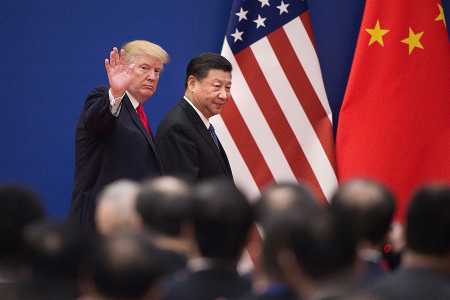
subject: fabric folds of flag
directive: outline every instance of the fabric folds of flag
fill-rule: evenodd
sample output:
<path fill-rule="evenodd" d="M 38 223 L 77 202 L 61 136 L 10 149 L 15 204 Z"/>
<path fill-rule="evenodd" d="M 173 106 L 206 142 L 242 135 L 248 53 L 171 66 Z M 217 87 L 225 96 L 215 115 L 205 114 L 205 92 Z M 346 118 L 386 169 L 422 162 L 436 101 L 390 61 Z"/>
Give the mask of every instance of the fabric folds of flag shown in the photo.
<path fill-rule="evenodd" d="M 235 0 L 233 4 L 226 35 L 221 53 L 233 64 L 231 97 L 220 116 L 216 116 L 212 121 L 229 158 L 236 183 L 252 196 L 257 196 L 260 190 L 272 182 L 289 181 L 299 181 L 309 184 L 314 191 L 322 200 L 329 199 L 338 182 L 334 170 L 335 157 L 332 124 L 332 115 L 323 84 L 318 61 L 314 46 L 307 7 L 304 2 L 287 0 Z"/>
<path fill-rule="evenodd" d="M 367 0 L 351 71 L 343 103 L 341 109 L 336 140 L 339 181 L 358 176 L 373 178 L 387 185 L 398 196 L 398 219 L 403 220 L 407 200 L 415 188 L 422 184 L 433 181 L 450 181 L 450 47 L 442 5 L 439 0 L 424 1 L 420 0 Z"/>

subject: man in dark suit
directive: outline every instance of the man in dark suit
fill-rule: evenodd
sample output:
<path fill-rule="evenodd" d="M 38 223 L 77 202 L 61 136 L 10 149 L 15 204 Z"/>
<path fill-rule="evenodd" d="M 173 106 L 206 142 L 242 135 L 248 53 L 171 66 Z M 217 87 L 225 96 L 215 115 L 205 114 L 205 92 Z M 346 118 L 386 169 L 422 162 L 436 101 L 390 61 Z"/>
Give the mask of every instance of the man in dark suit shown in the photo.
<path fill-rule="evenodd" d="M 155 245 L 161 249 L 161 253 L 167 258 L 167 269 L 173 273 L 186 267 L 187 259 L 195 255 L 196 251 L 196 247 L 193 235 L 192 217 L 193 205 L 193 199 L 191 187 L 185 182 L 177 178 L 167 176 L 163 176 L 144 183 L 141 188 L 137 196 L 135 208 L 138 216 L 138 222 L 143 228 L 146 235 Z"/>
<path fill-rule="evenodd" d="M 100 238 L 93 246 L 92 253 L 87 261 L 83 278 L 85 287 L 85 293 L 81 299 L 135 300 L 150 299 L 155 300 L 160 299 L 161 280 L 167 273 L 165 262 L 160 255 L 160 250 L 140 233 L 129 233 L 123 232 Z M 71 298 L 58 298 L 61 299 L 73 299 Z"/>
<path fill-rule="evenodd" d="M 46 221 L 35 223 L 24 229 L 23 234 L 26 249 L 29 254 L 29 259 L 31 267 L 31 277 L 18 286 L 18 295 L 16 299 L 51 300 L 64 299 L 78 299 L 80 296 L 79 283 L 82 267 L 88 255 L 91 255 L 91 241 L 87 235 L 84 235 L 78 226 L 73 224 Z"/>
<path fill-rule="evenodd" d="M 323 206 L 313 206 L 307 205 L 301 211 L 297 209 L 290 210 L 286 209 L 275 214 L 271 222 L 265 227 L 266 249 L 275 246 L 276 250 L 274 254 L 277 264 L 282 271 L 283 277 L 295 291 L 302 300 L 327 300 L 348 299 L 347 295 L 351 293 L 355 287 L 354 272 L 356 253 L 356 239 L 348 222 L 342 219 L 343 215 L 339 215 Z"/>
<path fill-rule="evenodd" d="M 362 286 L 372 283 L 375 280 L 385 275 L 386 271 L 383 259 L 383 248 L 388 235 L 395 209 L 395 200 L 393 195 L 384 187 L 376 182 L 365 179 L 356 179 L 347 182 L 341 185 L 333 196 L 331 203 L 331 209 L 338 213 L 343 214 L 351 222 L 352 228 L 354 228 L 357 239 L 357 254 L 360 262 L 359 267 L 358 278 Z"/>
<path fill-rule="evenodd" d="M 288 242 L 285 236 L 278 234 L 267 234 L 267 229 L 271 230 L 271 223 L 277 220 L 280 215 L 283 217 L 286 212 L 296 213 L 299 218 L 322 207 L 305 185 L 294 183 L 279 183 L 271 186 L 263 191 L 254 208 L 256 220 L 262 228 L 264 238 L 262 244 L 260 262 L 261 270 L 254 275 L 257 288 L 249 295 L 241 300 L 295 300 L 300 298 L 294 293 L 295 288 L 289 286 L 289 281 L 285 277 L 281 268 L 277 260 L 278 253 L 284 249 Z"/>
<path fill-rule="evenodd" d="M 26 228 L 36 222 L 42 221 L 47 216 L 38 196 L 32 191 L 27 188 L 21 186 L 9 185 L 0 185 L 0 285 L 0 291 L 1 299 L 20 299 L 17 295 L 23 282 L 28 281 L 30 276 L 29 259 L 29 250 L 27 247 L 23 232 Z"/>
<path fill-rule="evenodd" d="M 155 93 L 163 65 L 168 62 L 168 54 L 159 46 L 147 41 L 137 40 L 125 44 L 120 52 L 114 47 L 110 54 L 110 59 L 105 59 L 105 66 L 109 81 L 109 88 L 96 88 L 88 95 L 77 125 L 76 132 L 75 159 L 75 184 L 72 199 L 71 220 L 89 228 L 94 228 L 94 215 L 97 195 L 105 185 L 118 179 L 140 180 L 147 177 L 162 175 L 162 166 L 155 147 L 154 142 L 143 107 L 144 102 Z"/>
<path fill-rule="evenodd" d="M 237 264 L 246 243 L 253 220 L 253 215 L 251 207 L 247 199 L 235 186 L 232 181 L 215 179 L 201 183 L 194 189 L 193 210 L 193 218 L 194 234 L 200 257 L 190 260 L 186 272 L 177 273 L 173 281 L 166 285 L 166 290 L 163 296 L 163 300 L 195 300 L 234 299 L 240 297 L 250 292 L 251 284 L 249 280 L 239 275 L 237 271 Z"/>
<path fill-rule="evenodd" d="M 450 186 L 446 184 L 426 186 L 417 191 L 411 200 L 406 217 L 406 250 L 403 256 L 400 268 L 368 288 L 366 298 L 387 300 L 408 299 L 450 299 Z"/>
<path fill-rule="evenodd" d="M 158 129 L 157 136 L 157 148 L 163 163 L 164 169 L 169 174 L 183 177 L 194 181 L 207 178 L 218 177 L 232 178 L 232 172 L 225 152 L 215 133 L 214 129 L 208 119 L 221 112 L 230 95 L 232 65 L 228 60 L 218 54 L 206 53 L 194 58 L 188 63 L 185 82 L 185 95 L 178 103 L 165 117 Z"/>

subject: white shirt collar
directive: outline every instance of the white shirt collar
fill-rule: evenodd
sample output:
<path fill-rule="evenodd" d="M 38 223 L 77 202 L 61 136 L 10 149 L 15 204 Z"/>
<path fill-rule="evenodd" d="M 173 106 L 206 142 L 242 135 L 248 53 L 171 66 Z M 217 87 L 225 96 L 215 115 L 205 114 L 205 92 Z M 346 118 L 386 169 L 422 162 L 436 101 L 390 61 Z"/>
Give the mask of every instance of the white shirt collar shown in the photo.
<path fill-rule="evenodd" d="M 132 104 L 134 109 L 136 110 L 140 103 L 127 91 L 126 92 Z"/>
<path fill-rule="evenodd" d="M 206 128 L 209 129 L 210 123 L 208 119 L 201 113 L 189 99 L 185 96 L 183 98 L 190 104 L 199 116 L 203 122 Z"/>

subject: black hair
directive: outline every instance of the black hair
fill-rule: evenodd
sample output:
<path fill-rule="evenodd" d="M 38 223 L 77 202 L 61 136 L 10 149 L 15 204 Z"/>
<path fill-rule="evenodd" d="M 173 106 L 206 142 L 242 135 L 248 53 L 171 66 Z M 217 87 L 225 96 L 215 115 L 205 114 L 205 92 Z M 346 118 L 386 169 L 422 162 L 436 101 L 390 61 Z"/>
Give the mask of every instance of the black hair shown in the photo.
<path fill-rule="evenodd" d="M 26 248 L 24 246 L 23 231 L 26 226 L 43 219 L 45 216 L 45 211 L 38 196 L 31 189 L 17 185 L 4 185 L 0 187 L 0 257 L 5 258 L 20 257 L 26 254 L 22 251 Z"/>
<path fill-rule="evenodd" d="M 249 230 L 253 222 L 253 214 L 251 206 L 244 194 L 236 187 L 232 181 L 221 179 L 215 179 L 198 184 L 194 190 L 194 227 L 195 237 L 201 254 L 205 257 L 227 261 L 237 261 L 239 258 L 247 240 Z"/>
<path fill-rule="evenodd" d="M 146 228 L 160 233 L 172 236 L 179 236 L 183 225 L 192 222 L 192 209 L 193 203 L 191 190 L 187 184 L 180 179 L 173 178 L 166 180 L 162 177 L 143 184 L 141 190 L 137 196 L 136 210 L 141 217 Z M 173 184 L 169 187 L 165 187 L 163 180 L 168 184 Z"/>
<path fill-rule="evenodd" d="M 188 79 L 191 75 L 200 80 L 204 79 L 208 76 L 208 72 L 212 69 L 217 70 L 221 70 L 227 72 L 232 72 L 232 66 L 230 62 L 224 57 L 218 54 L 214 53 L 206 52 L 208 53 L 203 53 L 198 56 L 191 59 L 188 65 L 186 70 L 185 85 L 185 90 L 187 87 Z"/>
<path fill-rule="evenodd" d="M 420 188 L 413 196 L 409 205 L 407 215 L 406 236 L 406 240 L 408 248 L 419 253 L 429 255 L 448 255 L 450 252 L 450 186 L 446 184 L 440 185 L 431 185 Z"/>
<path fill-rule="evenodd" d="M 340 215 L 349 222 L 348 226 L 352 226 L 355 231 L 356 236 L 359 241 L 369 241 L 375 244 L 383 243 L 387 233 L 389 231 L 395 209 L 395 200 L 393 194 L 382 185 L 373 181 L 365 179 L 357 179 L 345 183 L 341 185 L 331 199 L 331 210 L 336 214 Z"/>
<path fill-rule="evenodd" d="M 308 214 L 312 211 L 323 208 L 318 201 L 310 191 L 308 187 L 300 183 L 278 183 L 270 186 L 264 190 L 254 206 L 256 218 L 258 222 L 264 230 L 271 226 L 271 222 L 276 222 L 279 215 L 283 215 L 287 211 L 295 212 L 300 219 L 303 215 Z M 281 281 L 284 277 L 282 271 L 278 263 L 277 258 L 278 252 L 287 245 L 287 241 L 281 236 L 274 236 L 270 234 L 265 236 L 262 246 L 262 252 L 261 261 L 264 271 L 269 275 L 275 277 Z"/>
<path fill-rule="evenodd" d="M 147 240 L 143 236 L 135 234 L 122 234 L 119 235 L 101 238 L 94 251 L 91 277 L 96 289 L 104 296 L 114 299 L 131 298 L 141 298 L 148 293 L 165 273 L 165 267 L 160 259 L 158 250 Z"/>
<path fill-rule="evenodd" d="M 346 270 L 352 266 L 355 260 L 356 250 L 356 243 L 348 227 L 340 228 L 340 223 L 329 210 L 322 208 L 306 211 L 301 214 L 295 211 L 287 211 L 277 216 L 267 229 L 266 236 L 268 240 L 265 244 L 271 242 L 281 246 L 285 249 L 290 251 L 295 255 L 297 262 L 308 276 L 314 279 L 319 280 L 335 275 L 342 271 Z"/>

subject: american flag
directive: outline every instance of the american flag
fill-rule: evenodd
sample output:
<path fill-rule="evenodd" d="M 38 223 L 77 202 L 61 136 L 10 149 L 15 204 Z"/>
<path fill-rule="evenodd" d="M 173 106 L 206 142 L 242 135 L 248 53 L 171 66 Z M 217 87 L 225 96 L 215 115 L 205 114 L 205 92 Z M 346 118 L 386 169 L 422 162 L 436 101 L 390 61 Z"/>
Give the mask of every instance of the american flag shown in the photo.
<path fill-rule="evenodd" d="M 265 186 L 273 182 L 288 181 L 300 181 L 308 184 L 322 200 L 328 200 L 338 184 L 334 168 L 335 157 L 332 124 L 332 115 L 325 91 L 313 39 L 307 5 L 302 0 L 235 0 L 233 4 L 221 54 L 233 64 L 231 97 L 220 116 L 213 117 L 212 121 L 229 158 L 236 184 L 252 197 L 256 197 Z"/>

